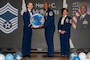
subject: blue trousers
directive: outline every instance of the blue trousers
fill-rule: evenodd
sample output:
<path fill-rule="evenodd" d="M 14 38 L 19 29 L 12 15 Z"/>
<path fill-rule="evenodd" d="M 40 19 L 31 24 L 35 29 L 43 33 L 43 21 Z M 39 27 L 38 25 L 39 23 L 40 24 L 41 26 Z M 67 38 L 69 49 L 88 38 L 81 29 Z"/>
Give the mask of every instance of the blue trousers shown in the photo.
<path fill-rule="evenodd" d="M 54 44 L 53 43 L 54 31 L 52 30 L 45 29 L 45 34 L 46 42 L 48 47 L 48 51 L 47 55 L 49 56 L 53 56 L 54 54 Z"/>
<path fill-rule="evenodd" d="M 23 33 L 23 37 L 22 46 L 22 54 L 25 55 L 29 55 L 30 54 L 31 44 L 32 31 L 33 30 L 29 27 L 24 27 L 23 31 L 24 29 Z"/>
<path fill-rule="evenodd" d="M 60 34 L 60 39 L 61 51 L 61 55 L 65 55 L 69 56 L 70 52 L 70 46 L 69 41 L 70 35 L 67 33 L 63 34 Z"/>

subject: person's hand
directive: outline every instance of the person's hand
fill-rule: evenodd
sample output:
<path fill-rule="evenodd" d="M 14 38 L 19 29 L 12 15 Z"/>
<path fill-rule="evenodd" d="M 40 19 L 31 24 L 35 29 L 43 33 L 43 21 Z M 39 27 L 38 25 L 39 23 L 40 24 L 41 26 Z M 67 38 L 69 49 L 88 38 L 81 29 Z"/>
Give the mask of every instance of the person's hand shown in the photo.
<path fill-rule="evenodd" d="M 45 26 L 43 24 L 39 26 L 39 28 L 43 28 Z"/>
<path fill-rule="evenodd" d="M 36 29 L 43 28 L 45 26 L 43 24 L 39 26 L 31 26 L 31 28 Z"/>
<path fill-rule="evenodd" d="M 31 28 L 36 29 L 39 27 L 31 26 Z"/>
<path fill-rule="evenodd" d="M 59 32 L 62 34 L 65 34 L 67 32 L 63 30 Z"/>

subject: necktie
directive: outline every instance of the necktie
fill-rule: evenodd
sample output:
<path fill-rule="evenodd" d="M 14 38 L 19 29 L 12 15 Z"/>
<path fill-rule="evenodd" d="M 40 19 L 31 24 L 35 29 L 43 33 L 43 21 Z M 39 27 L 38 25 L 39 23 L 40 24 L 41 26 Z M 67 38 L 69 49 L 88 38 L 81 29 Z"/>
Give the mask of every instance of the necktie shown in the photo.
<path fill-rule="evenodd" d="M 30 10 L 29 14 L 30 12 L 30 16 L 32 16 L 32 12 Z"/>
<path fill-rule="evenodd" d="M 83 17 L 81 15 L 80 20 L 81 21 L 83 21 Z"/>
<path fill-rule="evenodd" d="M 61 25 L 65 24 L 64 23 L 65 17 L 63 17 L 61 21 Z"/>

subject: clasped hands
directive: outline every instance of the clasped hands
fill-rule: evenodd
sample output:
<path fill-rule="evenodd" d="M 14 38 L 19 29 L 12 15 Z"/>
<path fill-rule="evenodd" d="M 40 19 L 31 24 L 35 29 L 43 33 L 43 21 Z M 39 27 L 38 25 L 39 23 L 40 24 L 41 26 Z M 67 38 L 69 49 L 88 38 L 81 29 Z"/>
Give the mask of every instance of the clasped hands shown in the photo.
<path fill-rule="evenodd" d="M 64 34 L 67 32 L 64 30 L 60 30 L 59 33 Z"/>

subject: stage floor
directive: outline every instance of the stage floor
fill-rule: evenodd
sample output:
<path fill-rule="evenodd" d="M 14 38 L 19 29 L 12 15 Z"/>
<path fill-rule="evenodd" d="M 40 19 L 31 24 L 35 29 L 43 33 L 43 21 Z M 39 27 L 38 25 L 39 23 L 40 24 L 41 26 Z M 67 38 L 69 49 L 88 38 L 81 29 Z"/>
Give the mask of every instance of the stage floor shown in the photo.
<path fill-rule="evenodd" d="M 68 57 L 61 57 L 59 53 L 55 53 L 55 56 L 53 57 L 41 57 L 47 53 L 31 53 L 31 57 L 25 57 L 21 59 L 24 60 L 70 60 L 70 58 Z"/>

